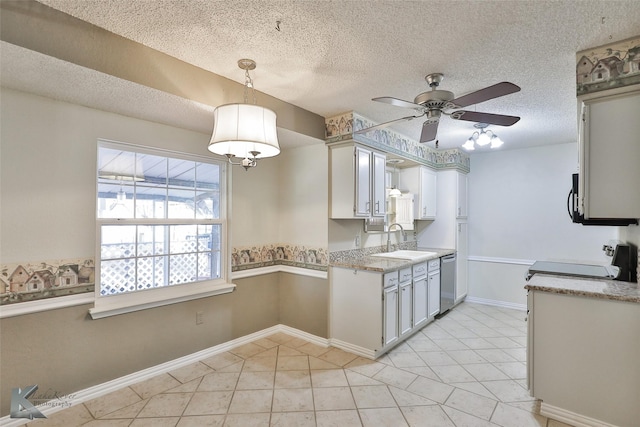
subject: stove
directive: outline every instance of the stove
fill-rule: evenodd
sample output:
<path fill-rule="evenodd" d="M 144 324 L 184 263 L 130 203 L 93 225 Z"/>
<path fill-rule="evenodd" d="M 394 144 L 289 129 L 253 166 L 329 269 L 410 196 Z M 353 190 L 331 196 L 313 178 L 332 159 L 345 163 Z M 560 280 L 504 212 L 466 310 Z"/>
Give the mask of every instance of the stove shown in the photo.
<path fill-rule="evenodd" d="M 620 268 L 613 265 L 595 265 L 546 261 L 536 261 L 529 269 L 526 278 L 528 280 L 535 274 L 542 273 L 555 275 L 590 278 L 616 279 L 620 272 Z"/>

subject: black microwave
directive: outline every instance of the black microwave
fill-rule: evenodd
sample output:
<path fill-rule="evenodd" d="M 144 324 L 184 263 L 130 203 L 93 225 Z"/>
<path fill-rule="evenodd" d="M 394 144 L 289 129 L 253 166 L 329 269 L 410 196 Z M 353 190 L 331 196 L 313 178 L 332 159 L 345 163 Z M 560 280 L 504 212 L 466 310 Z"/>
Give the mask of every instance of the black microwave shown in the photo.
<path fill-rule="evenodd" d="M 573 223 L 579 223 L 585 225 L 614 226 L 620 226 L 637 225 L 639 220 L 635 219 L 602 218 L 595 218 L 585 219 L 578 209 L 578 200 L 579 195 L 578 190 L 578 174 L 572 174 L 572 188 L 568 195 L 567 204 L 569 215 Z"/>

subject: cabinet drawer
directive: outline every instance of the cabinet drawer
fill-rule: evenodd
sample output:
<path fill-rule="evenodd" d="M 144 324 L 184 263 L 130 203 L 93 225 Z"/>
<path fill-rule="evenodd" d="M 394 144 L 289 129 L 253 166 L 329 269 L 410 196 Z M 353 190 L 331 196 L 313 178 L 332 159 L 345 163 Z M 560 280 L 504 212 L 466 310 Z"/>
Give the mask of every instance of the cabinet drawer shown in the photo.
<path fill-rule="evenodd" d="M 384 283 L 383 287 L 386 288 L 394 286 L 396 286 L 399 284 L 398 277 L 398 271 L 394 271 L 396 272 L 392 272 L 384 274 L 384 276 L 383 283 Z"/>
<path fill-rule="evenodd" d="M 411 282 L 412 278 L 412 271 L 411 267 L 410 267 L 400 270 L 399 275 L 400 282 L 401 284 L 409 282 Z"/>
<path fill-rule="evenodd" d="M 427 262 L 423 262 L 418 264 L 413 265 L 413 275 L 414 279 L 417 278 L 421 277 L 426 276 L 428 269 L 428 264 Z"/>
<path fill-rule="evenodd" d="M 428 270 L 429 272 L 439 270 L 440 268 L 440 258 L 435 259 L 431 260 L 428 263 Z"/>

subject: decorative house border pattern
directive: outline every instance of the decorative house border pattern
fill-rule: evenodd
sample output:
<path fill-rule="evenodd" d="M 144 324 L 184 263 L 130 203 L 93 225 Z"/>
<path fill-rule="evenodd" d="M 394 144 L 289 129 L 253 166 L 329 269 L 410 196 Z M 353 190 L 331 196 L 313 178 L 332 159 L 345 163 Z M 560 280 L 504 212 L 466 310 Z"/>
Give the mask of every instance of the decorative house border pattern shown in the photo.
<path fill-rule="evenodd" d="M 429 167 L 436 169 L 452 168 L 468 174 L 470 170 L 470 159 L 467 154 L 457 149 L 437 150 L 415 141 L 389 129 L 379 129 L 371 131 L 365 135 L 355 134 L 353 132 L 375 125 L 376 123 L 352 111 L 325 120 L 326 143 L 330 144 L 342 141 L 352 140 L 367 146 L 404 157 Z"/>
<path fill-rule="evenodd" d="M 578 96 L 613 88 L 628 86 L 640 83 L 640 35 L 632 38 L 578 52 L 576 56 L 576 87 Z"/>
<path fill-rule="evenodd" d="M 0 265 L 0 305 L 19 303 L 90 292 L 93 293 L 95 288 L 95 269 L 93 257 L 84 259 L 69 259 L 38 262 L 29 262 L 5 264 Z M 269 245 L 233 248 L 231 254 L 232 272 L 276 265 L 284 265 L 321 271 L 327 271 L 327 249 L 299 245 L 277 244 L 267 244 Z"/>

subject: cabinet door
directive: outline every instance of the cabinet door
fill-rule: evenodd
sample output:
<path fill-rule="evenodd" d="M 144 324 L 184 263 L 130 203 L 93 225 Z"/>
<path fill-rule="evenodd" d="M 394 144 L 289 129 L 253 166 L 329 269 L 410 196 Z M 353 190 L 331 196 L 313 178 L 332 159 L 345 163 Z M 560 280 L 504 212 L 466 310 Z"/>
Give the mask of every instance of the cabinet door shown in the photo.
<path fill-rule="evenodd" d="M 413 326 L 412 321 L 412 286 L 411 282 L 400 286 L 399 306 L 400 332 L 400 337 L 410 332 Z"/>
<path fill-rule="evenodd" d="M 373 162 L 372 181 L 372 216 L 377 217 L 384 217 L 386 213 L 386 193 L 385 189 L 386 165 L 386 157 L 383 153 L 373 152 L 372 155 Z"/>
<path fill-rule="evenodd" d="M 423 278 L 413 281 L 413 311 L 414 327 L 419 327 L 426 323 L 428 317 L 427 312 L 428 293 L 427 286 L 427 277 L 421 277 Z"/>
<path fill-rule="evenodd" d="M 467 191 L 468 185 L 468 179 L 466 174 L 457 173 L 457 218 L 466 218 L 468 215 L 468 195 Z"/>
<path fill-rule="evenodd" d="M 371 211 L 371 151 L 359 147 L 355 147 L 355 173 L 356 177 L 355 190 L 355 216 L 368 217 Z"/>
<path fill-rule="evenodd" d="M 421 189 L 420 200 L 421 207 L 420 213 L 422 219 L 435 219 L 436 215 L 436 172 L 421 166 L 420 171 Z"/>
<path fill-rule="evenodd" d="M 428 317 L 431 318 L 440 312 L 440 271 L 430 272 L 428 278 Z"/>
<path fill-rule="evenodd" d="M 467 222 L 459 221 L 456 227 L 456 249 L 457 253 L 456 264 L 456 293 L 455 298 L 457 304 L 468 292 L 468 226 Z"/>
<path fill-rule="evenodd" d="M 384 289 L 383 314 L 383 345 L 387 346 L 396 342 L 399 338 L 398 329 L 398 286 L 394 286 Z"/>

